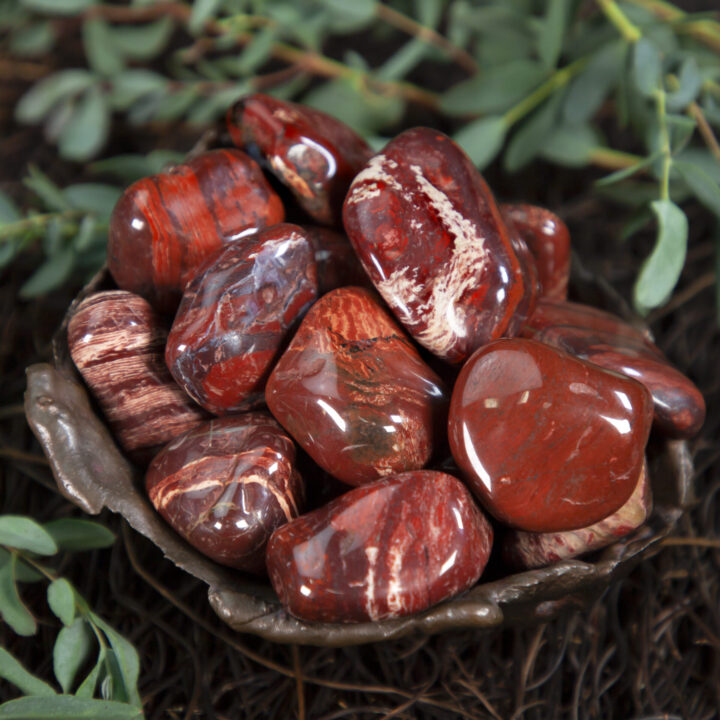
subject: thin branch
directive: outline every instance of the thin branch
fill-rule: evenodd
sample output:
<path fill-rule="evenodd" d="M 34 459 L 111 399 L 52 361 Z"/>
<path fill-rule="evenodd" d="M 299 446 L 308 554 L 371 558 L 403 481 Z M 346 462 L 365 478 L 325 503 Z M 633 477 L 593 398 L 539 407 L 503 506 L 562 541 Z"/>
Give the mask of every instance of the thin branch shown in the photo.
<path fill-rule="evenodd" d="M 616 28 L 625 40 L 630 43 L 636 43 L 642 36 L 640 29 L 633 23 L 629 19 L 614 0 L 597 0 L 598 4 L 607 18 Z"/>
<path fill-rule="evenodd" d="M 687 112 L 696 122 L 700 133 L 706 145 L 716 160 L 720 161 L 720 144 L 717 139 L 701 108 L 696 102 L 692 102 L 688 107 Z"/>

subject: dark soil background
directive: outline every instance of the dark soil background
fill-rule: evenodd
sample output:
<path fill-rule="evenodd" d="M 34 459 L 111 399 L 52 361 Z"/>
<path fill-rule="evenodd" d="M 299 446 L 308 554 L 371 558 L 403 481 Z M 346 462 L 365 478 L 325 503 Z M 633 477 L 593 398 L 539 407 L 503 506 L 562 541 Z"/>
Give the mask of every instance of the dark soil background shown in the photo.
<path fill-rule="evenodd" d="M 67 556 L 59 570 L 78 586 L 92 607 L 131 639 L 140 652 L 142 664 L 140 687 L 148 718 L 310 718 L 317 720 L 340 718 L 645 718 L 712 719 L 720 716 L 720 501 L 720 341 L 714 289 L 715 241 L 710 216 L 698 207 L 687 206 L 692 229 L 688 262 L 673 300 L 649 319 L 660 348 L 699 385 L 708 403 L 708 417 L 701 435 L 691 443 L 696 465 L 696 501 L 660 553 L 608 589 L 592 606 L 541 626 L 483 634 L 465 631 L 345 649 L 280 646 L 228 630 L 207 606 L 206 587 L 173 567 L 156 549 L 109 513 L 101 517 L 119 536 L 110 550 Z M 49 358 L 51 337 L 77 287 L 30 302 L 18 301 L 17 290 L 42 257 L 39 248 L 0 274 L 0 484 L 3 512 L 27 514 L 41 520 L 81 513 L 57 494 L 47 463 L 26 424 L 21 406 L 26 365 Z M 510 179 L 493 168 L 486 176 L 500 198 L 535 202 L 555 209 L 570 225 L 575 249 L 589 268 L 605 276 L 627 299 L 638 267 L 653 241 L 650 233 L 623 244 L 618 238 L 624 212 L 592 192 L 591 184 L 600 174 L 593 171 L 566 171 L 539 163 Z M 20 201 L 26 196 L 20 180 L 33 162 L 61 185 L 81 179 L 84 167 L 60 162 L 38 129 L 17 126 L 12 119 L 13 105 L 28 86 L 64 60 L 22 62 L 0 55 L 0 187 Z M 0 626 L 0 642 L 42 677 L 52 680 L 52 648 L 59 626 L 45 603 L 43 584 L 25 586 L 25 598 L 42 624 L 39 635 L 26 641 Z M 162 146 L 187 151 L 198 133 L 182 126 L 152 128 L 140 137 L 129 128 L 117 127 L 108 154 L 145 151 Z M 0 701 L 15 694 L 5 683 L 0 688 Z"/>

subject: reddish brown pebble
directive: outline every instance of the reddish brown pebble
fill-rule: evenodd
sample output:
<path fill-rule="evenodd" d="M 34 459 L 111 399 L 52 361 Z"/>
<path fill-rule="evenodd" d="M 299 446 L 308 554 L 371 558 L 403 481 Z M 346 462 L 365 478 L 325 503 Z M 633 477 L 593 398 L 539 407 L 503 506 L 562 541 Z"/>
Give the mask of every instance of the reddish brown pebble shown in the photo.
<path fill-rule="evenodd" d="M 513 224 L 527 245 L 534 257 L 542 290 L 542 297 L 560 300 L 566 300 L 570 270 L 570 235 L 567 226 L 557 215 L 542 207 L 526 204 L 502 204 L 501 210 L 505 218 Z"/>
<path fill-rule="evenodd" d="M 326 294 L 310 309 L 288 348 L 278 361 L 267 383 L 266 400 L 271 412 L 313 459 L 331 475 L 351 485 L 363 484 L 394 473 L 422 468 L 431 458 L 443 435 L 447 408 L 447 395 L 439 378 L 421 359 L 414 347 L 380 305 L 373 293 L 362 288 L 341 288 Z"/>
<path fill-rule="evenodd" d="M 278 179 L 291 190 L 302 207 L 316 222 L 329 225 L 339 224 L 343 200 L 351 181 L 372 153 L 366 142 L 346 125 L 335 118 L 312 108 L 280 100 L 264 94 L 255 94 L 244 98 L 231 108 L 227 118 L 230 135 L 237 146 L 255 150 L 265 159 Z"/>
<path fill-rule="evenodd" d="M 229 418 L 208 421 L 173 441 L 153 459 L 146 476 L 146 486 L 153 505 L 168 523 L 194 547 L 217 562 L 254 573 L 263 573 L 265 547 L 270 536 L 277 527 L 296 517 L 302 508 L 303 488 L 301 479 L 295 468 L 295 446 L 274 421 L 264 413 L 249 413 Z"/>
<path fill-rule="evenodd" d="M 317 297 L 317 278 L 312 246 L 302 229 L 292 224 L 279 224 L 231 244 L 207 261 L 187 287 L 168 338 L 165 360 L 177 382 L 203 407 L 220 415 L 256 407 L 264 402 L 265 381 L 286 335 Z"/>
<path fill-rule="evenodd" d="M 650 515 L 652 508 L 652 495 L 647 474 L 647 464 L 644 463 L 636 487 L 627 502 L 617 511 L 606 518 L 590 526 L 576 530 L 553 533 L 534 533 L 516 530 L 508 530 L 502 537 L 502 554 L 506 565 L 511 568 L 531 569 L 548 565 L 603 548 L 628 535 L 642 525 Z"/>
<path fill-rule="evenodd" d="M 127 189 L 117 204 L 111 217 L 108 244 L 108 267 L 118 286 L 144 296 L 158 309 L 164 312 L 174 311 L 188 281 L 202 262 L 224 244 L 284 220 L 284 210 L 280 199 L 268 184 L 256 162 L 240 151 L 230 149 L 207 152 L 164 173 L 139 180 Z"/>
<path fill-rule="evenodd" d="M 463 367 L 455 386 L 450 407 L 449 432 L 452 454 L 475 493 L 489 512 L 509 526 L 538 533 L 571 530 L 593 524 L 619 509 L 629 499 L 640 473 L 652 419 L 652 401 L 646 388 L 634 380 L 603 369 L 540 342 L 517 338 L 497 341 L 478 350 Z"/>
<path fill-rule="evenodd" d="M 352 285 L 372 288 L 372 284 L 346 236 L 331 229 L 319 226 L 304 226 L 303 228 L 313 246 L 317 268 L 319 288 L 319 295 L 323 295 L 333 289 Z"/>
<path fill-rule="evenodd" d="M 692 437 L 698 433 L 704 421 L 706 410 L 704 398 L 692 381 L 672 366 L 659 349 L 638 330 L 615 316 L 592 307 L 575 303 L 542 300 L 522 333 L 607 369 L 622 373 L 644 384 L 653 396 L 655 425 L 666 435 L 683 438 Z"/>
<path fill-rule="evenodd" d="M 440 472 L 416 471 L 389 477 L 372 485 L 354 489 L 320 509 L 292 521 L 274 533 L 267 547 L 267 566 L 272 584 L 287 611 L 302 620 L 322 622 L 354 622 L 383 620 L 417 613 L 466 590 L 478 580 L 488 560 L 492 543 L 492 529 L 465 487 L 455 478 Z"/>
<path fill-rule="evenodd" d="M 353 181 L 344 205 L 344 224 L 349 237 L 365 269 L 386 302 L 415 340 L 439 357 L 452 362 L 463 362 L 475 349 L 498 337 L 515 335 L 534 306 L 537 283 L 525 273 L 526 263 L 520 261 L 514 247 L 523 241 L 509 232 L 488 186 L 464 152 L 449 137 L 428 128 L 414 128 L 390 141 L 381 154 L 374 156 Z"/>
<path fill-rule="evenodd" d="M 145 299 L 126 291 L 116 290 L 93 294 L 80 303 L 69 322 L 68 339 L 72 359 L 103 410 L 115 437 L 123 448 L 140 459 L 205 419 L 207 415 L 174 382 L 164 362 L 163 356 L 167 332 L 161 321 Z"/>

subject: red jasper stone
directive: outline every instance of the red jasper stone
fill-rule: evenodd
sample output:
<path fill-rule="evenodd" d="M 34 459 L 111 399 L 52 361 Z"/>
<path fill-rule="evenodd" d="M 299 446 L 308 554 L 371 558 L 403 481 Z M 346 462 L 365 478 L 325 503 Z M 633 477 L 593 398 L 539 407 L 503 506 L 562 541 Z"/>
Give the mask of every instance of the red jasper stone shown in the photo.
<path fill-rule="evenodd" d="M 330 622 L 376 621 L 420 612 L 471 587 L 480 577 L 490 554 L 493 533 L 490 525 L 463 484 L 453 477 L 440 472 L 417 471 L 391 476 L 371 485 L 352 490 L 324 507 L 288 523 L 273 534 L 267 548 L 267 566 L 271 581 L 282 603 L 290 614 L 307 621 Z"/>
<path fill-rule="evenodd" d="M 188 281 L 202 262 L 223 245 L 267 226 L 282 222 L 284 211 L 281 201 L 269 185 L 256 162 L 237 149 L 209 151 L 164 173 L 139 180 L 128 188 L 118 202 L 111 217 L 108 242 L 108 267 L 118 286 L 144 296 L 158 309 L 164 312 L 174 311 Z"/>
<path fill-rule="evenodd" d="M 330 474 L 350 485 L 360 485 L 394 473 L 422 468 L 431 458 L 434 450 L 441 444 L 447 408 L 447 395 L 439 378 L 422 360 L 410 342 L 368 290 L 353 287 L 334 290 L 321 298 L 308 312 L 288 348 L 278 361 L 267 382 L 266 402 L 273 415 L 315 461 Z"/>
<path fill-rule="evenodd" d="M 146 476 L 146 486 L 153 505 L 168 523 L 195 548 L 219 563 L 251 572 L 263 573 L 265 548 L 272 533 L 277 527 L 298 516 L 302 507 L 304 491 L 301 479 L 295 468 L 295 445 L 266 413 L 249 413 L 228 418 L 210 420 L 173 441 L 153 459 Z"/>
<path fill-rule="evenodd" d="M 415 340 L 442 359 L 460 363 L 479 347 L 496 338 L 515 335 L 534 306 L 536 285 L 526 274 L 513 246 L 518 240 L 508 230 L 488 186 L 462 150 L 449 137 L 429 128 L 414 128 L 391 140 L 381 154 L 375 155 L 353 181 L 344 205 L 344 222 L 349 237 L 365 269 L 382 296 Z"/>
<path fill-rule="evenodd" d="M 168 338 L 165 358 L 174 378 L 200 405 L 218 415 L 249 409 L 263 403 L 265 380 L 287 334 L 317 297 L 317 275 L 311 244 L 301 228 L 290 224 L 279 224 L 229 245 L 207 261 L 187 287 Z"/>
<path fill-rule="evenodd" d="M 591 525 L 619 509 L 629 498 L 639 476 L 652 419 L 652 401 L 646 388 L 635 380 L 607 371 L 537 341 L 517 338 L 497 341 L 477 351 L 461 370 L 452 395 L 449 422 L 450 447 L 455 460 L 486 509 L 498 519 L 515 528 L 537 532 L 570 530 Z"/>
<path fill-rule="evenodd" d="M 118 443 L 138 461 L 147 460 L 160 446 L 206 419 L 206 413 L 192 401 L 174 381 L 164 363 L 163 356 L 167 330 L 146 300 L 127 291 L 115 290 L 96 293 L 88 297 L 78 305 L 68 325 L 68 342 L 72 359 L 98 402 Z"/>
<path fill-rule="evenodd" d="M 323 295 L 333 289 L 352 285 L 365 286 L 372 288 L 372 284 L 355 253 L 346 236 L 331 229 L 319 226 L 303 226 L 305 231 L 314 249 L 319 287 L 319 295 Z"/>
<path fill-rule="evenodd" d="M 264 94 L 254 94 L 242 99 L 229 110 L 227 118 L 229 133 L 236 146 L 257 150 L 280 181 L 289 188 L 305 211 L 317 222 L 330 225 L 339 224 L 343 200 L 352 179 L 372 154 L 372 150 L 362 138 L 342 122 L 320 111 L 293 103 L 283 101 Z"/>
<path fill-rule="evenodd" d="M 557 215 L 542 207 L 526 204 L 503 204 L 500 209 L 507 221 L 513 224 L 529 248 L 535 260 L 543 297 L 561 300 L 566 300 L 570 270 L 570 235 L 567 226 Z"/>
<path fill-rule="evenodd" d="M 540 567 L 571 558 L 606 547 L 619 539 L 628 535 L 642 525 L 648 518 L 652 510 L 652 494 L 647 473 L 647 464 L 644 463 L 635 488 L 629 499 L 619 510 L 593 525 L 575 530 L 553 533 L 534 533 L 517 530 L 508 530 L 502 538 L 502 552 L 505 563 L 511 568 L 528 569 Z"/>
<path fill-rule="evenodd" d="M 524 335 L 552 345 L 607 369 L 622 373 L 644 384 L 651 393 L 654 403 L 654 418 L 656 426 L 666 434 L 675 437 L 688 438 L 698 433 L 703 423 L 706 410 L 704 398 L 692 381 L 672 366 L 659 349 L 640 331 L 611 314 L 582 304 L 542 300 L 523 331 Z"/>

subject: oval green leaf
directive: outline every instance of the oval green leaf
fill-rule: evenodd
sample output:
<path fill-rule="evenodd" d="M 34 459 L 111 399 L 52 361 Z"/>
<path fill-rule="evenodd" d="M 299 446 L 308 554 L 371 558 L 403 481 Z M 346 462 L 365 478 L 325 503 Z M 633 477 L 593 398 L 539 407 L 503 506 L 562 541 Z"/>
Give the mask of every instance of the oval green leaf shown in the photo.
<path fill-rule="evenodd" d="M 507 126 L 502 116 L 496 116 L 481 119 L 468 124 L 454 135 L 453 139 L 462 147 L 476 166 L 481 170 L 491 162 L 502 148 L 507 130 Z"/>
<path fill-rule="evenodd" d="M 47 596 L 48 604 L 55 615 L 62 621 L 65 626 L 70 626 L 73 622 L 75 615 L 75 594 L 71 584 L 64 578 L 57 578 L 48 585 Z"/>
<path fill-rule="evenodd" d="M 142 710 L 127 704 L 109 701 L 78 698 L 71 695 L 58 695 L 51 697 L 26 697 L 11 701 L 0 706 L 0 719 L 5 720 L 99 720 L 139 720 L 143 717 Z"/>
<path fill-rule="evenodd" d="M 53 538 L 60 549 L 71 551 L 81 551 L 109 547 L 115 542 L 115 535 L 109 529 L 97 522 L 80 518 L 61 518 L 45 523 L 44 527 Z"/>
<path fill-rule="evenodd" d="M 10 515 L 2 515 L 0 519 L 0 544 L 18 549 L 25 550 L 42 555 L 55 555 L 58 551 L 57 546 L 51 535 L 39 524 L 30 518 L 24 516 Z"/>
<path fill-rule="evenodd" d="M 11 683 L 27 695 L 36 696 L 52 696 L 56 694 L 52 687 L 32 674 L 13 656 L 9 652 L 0 646 L 0 677 Z"/>
<path fill-rule="evenodd" d="M 57 637 L 53 650 L 53 664 L 55 675 L 64 692 L 69 692 L 78 671 L 85 661 L 91 648 L 93 635 L 84 619 L 79 617 L 68 627 L 62 628 Z"/>

